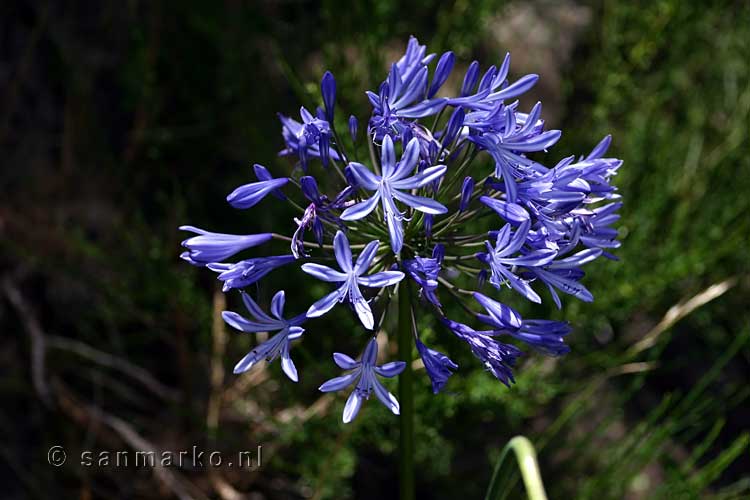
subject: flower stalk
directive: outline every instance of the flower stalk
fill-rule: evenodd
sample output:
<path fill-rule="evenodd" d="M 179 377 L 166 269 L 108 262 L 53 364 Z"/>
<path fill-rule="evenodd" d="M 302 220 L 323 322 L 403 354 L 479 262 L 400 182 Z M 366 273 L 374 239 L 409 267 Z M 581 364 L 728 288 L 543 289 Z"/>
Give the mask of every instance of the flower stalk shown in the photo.
<path fill-rule="evenodd" d="M 409 280 L 404 280 L 400 282 L 398 293 L 398 357 L 406 362 L 405 368 L 399 376 L 398 389 L 400 407 L 399 463 L 400 500 L 414 500 L 415 496 L 414 471 L 414 417 L 413 370 L 411 365 L 413 340 L 412 325 L 412 309 Z"/>

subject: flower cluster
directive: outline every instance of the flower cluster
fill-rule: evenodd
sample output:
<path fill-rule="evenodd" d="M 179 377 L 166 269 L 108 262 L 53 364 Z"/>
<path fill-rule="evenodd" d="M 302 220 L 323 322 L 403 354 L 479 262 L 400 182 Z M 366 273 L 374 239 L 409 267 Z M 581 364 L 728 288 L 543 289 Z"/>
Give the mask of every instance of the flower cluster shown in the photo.
<path fill-rule="evenodd" d="M 299 374 L 290 356 L 291 342 L 303 336 L 302 324 L 329 313 L 337 304 L 347 304 L 367 331 L 378 331 L 398 283 L 413 283 L 399 288 L 398 294 L 416 292 L 410 303 L 435 316 L 446 330 L 462 340 L 492 375 L 508 386 L 514 381 L 512 368 L 522 353 L 519 343 L 550 356 L 568 352 L 564 339 L 571 329 L 566 322 L 525 318 L 507 304 L 514 294 L 539 304 L 546 295 L 562 308 L 561 293 L 586 302 L 594 299 L 583 283 L 583 266 L 602 256 L 614 260 L 609 250 L 617 247 L 618 193 L 610 182 L 622 161 L 605 156 L 611 139 L 606 136 L 587 156 L 570 156 L 548 168 L 533 153 L 545 152 L 561 138 L 560 130 L 545 130 L 540 103 L 523 113 L 516 98 L 530 89 L 539 78 L 533 74 L 509 81 L 510 57 L 482 72 L 476 60 L 467 67 L 460 89 L 449 98 L 446 83 L 455 63 L 453 52 L 445 52 L 430 70 L 434 56 L 412 37 L 402 58 L 395 62 L 377 91 L 366 92 L 373 109 L 362 141 L 357 118 L 335 115 L 336 81 L 328 71 L 321 81 L 322 106 L 313 113 L 302 107 L 299 120 L 280 115 L 285 148 L 279 154 L 296 160 L 286 176 L 274 177 L 264 166 L 254 165 L 255 180 L 234 190 L 226 199 L 234 208 L 249 209 L 269 195 L 300 210 L 283 232 L 245 235 L 213 233 L 187 225 L 180 228 L 196 234 L 183 241 L 185 261 L 217 272 L 225 290 L 238 289 L 252 319 L 227 311 L 223 317 L 229 325 L 244 332 L 276 332 L 237 363 L 235 374 L 249 369 L 259 361 L 280 358 L 284 373 L 295 382 Z M 397 376 L 411 359 L 376 365 L 378 347 L 371 333 L 367 338 L 360 362 L 340 352 L 333 355 L 335 363 L 348 373 L 322 384 L 321 392 L 340 391 L 357 381 L 344 409 L 343 421 L 351 422 L 371 392 L 396 415 L 400 405 L 377 378 Z M 267 315 L 244 289 L 281 266 L 298 265 L 303 274 L 336 287 L 291 319 L 283 319 L 284 290 L 275 293 Z M 413 339 L 436 394 L 459 366 L 446 355 L 424 344 L 413 320 Z M 284 242 L 283 253 L 232 260 L 233 255 L 273 241 Z M 468 318 L 460 321 L 446 317 L 450 301 L 461 305 Z M 349 132 L 340 136 L 336 124 Z M 314 241 L 304 239 L 309 230 Z"/>

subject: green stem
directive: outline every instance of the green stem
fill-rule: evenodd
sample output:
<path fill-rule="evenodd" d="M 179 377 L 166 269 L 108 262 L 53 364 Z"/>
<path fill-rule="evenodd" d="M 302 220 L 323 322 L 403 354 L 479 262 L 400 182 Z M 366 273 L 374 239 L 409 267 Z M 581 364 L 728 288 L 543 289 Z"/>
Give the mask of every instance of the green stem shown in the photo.
<path fill-rule="evenodd" d="M 498 500 L 506 498 L 513 482 L 511 478 L 512 474 L 501 474 L 505 460 L 511 450 L 515 453 L 519 469 L 521 473 L 529 500 L 547 500 L 546 494 L 541 477 L 534 447 L 525 436 L 516 436 L 510 440 L 503 450 L 497 463 L 486 495 L 484 500 Z"/>
<path fill-rule="evenodd" d="M 399 359 L 406 362 L 406 367 L 400 375 L 398 387 L 400 408 L 399 463 L 400 500 L 415 500 L 414 469 L 414 409 L 413 386 L 413 372 L 411 367 L 413 338 L 412 331 L 411 304 L 409 280 L 403 279 L 399 285 L 398 330 L 398 351 Z"/>

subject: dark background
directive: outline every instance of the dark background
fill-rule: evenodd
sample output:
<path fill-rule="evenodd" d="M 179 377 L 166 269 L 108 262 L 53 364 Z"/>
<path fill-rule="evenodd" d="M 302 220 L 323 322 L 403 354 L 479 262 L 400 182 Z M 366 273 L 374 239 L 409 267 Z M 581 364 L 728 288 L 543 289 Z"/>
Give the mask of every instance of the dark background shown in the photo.
<path fill-rule="evenodd" d="M 531 355 L 519 366 L 517 385 L 508 390 L 483 370 L 470 353 L 433 324 L 422 325 L 429 339 L 462 366 L 443 394 L 434 397 L 422 375 L 417 390 L 417 461 L 419 498 L 481 498 L 502 445 L 515 434 L 526 434 L 536 445 L 550 498 L 742 498 L 750 494 L 749 430 L 750 326 L 749 302 L 750 172 L 750 8 L 747 2 L 660 1 L 634 2 L 460 0 L 456 2 L 227 1 L 7 2 L 0 5 L 0 328 L 1 332 L 0 474 L 3 498 L 385 498 L 397 491 L 397 419 L 371 401 L 353 426 L 339 422 L 344 398 L 318 394 L 317 385 L 335 373 L 330 351 L 355 352 L 359 344 L 352 319 L 332 315 L 294 351 L 303 380 L 288 384 L 277 363 L 236 378 L 230 368 L 252 345 L 250 338 L 223 330 L 217 311 L 239 307 L 236 295 L 218 294 L 214 274 L 179 261 L 179 225 L 189 223 L 223 232 L 292 231 L 291 212 L 262 208 L 252 215 L 226 206 L 225 194 L 249 179 L 253 161 L 284 172 L 291 165 L 275 155 L 283 146 L 276 112 L 295 115 L 300 105 L 318 106 L 318 81 L 326 68 L 337 75 L 340 111 L 366 119 L 369 109 L 363 91 L 376 88 L 412 33 L 434 53 L 452 49 L 460 62 L 456 75 L 475 57 L 486 67 L 511 51 L 513 76 L 536 72 L 542 79 L 523 105 L 543 99 L 547 124 L 564 132 L 549 161 L 588 151 L 606 132 L 614 135 L 611 153 L 625 161 L 616 182 L 624 199 L 619 262 L 593 264 L 586 283 L 597 299 L 592 305 L 569 300 L 561 314 L 541 306 L 532 311 L 572 321 L 571 353 L 558 361 Z M 252 471 L 211 468 L 82 467 L 76 450 L 253 450 L 263 445 L 263 467 Z M 320 291 L 297 285 L 298 274 L 288 268 L 273 275 L 287 290 L 290 313 L 313 301 Z M 70 460 L 58 469 L 46 463 L 47 449 L 64 445 Z"/>

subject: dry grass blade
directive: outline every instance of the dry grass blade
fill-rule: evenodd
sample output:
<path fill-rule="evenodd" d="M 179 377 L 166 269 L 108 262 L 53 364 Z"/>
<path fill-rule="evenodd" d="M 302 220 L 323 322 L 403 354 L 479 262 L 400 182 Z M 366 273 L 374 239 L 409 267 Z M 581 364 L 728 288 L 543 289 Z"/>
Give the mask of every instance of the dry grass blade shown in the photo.
<path fill-rule="evenodd" d="M 737 284 L 737 277 L 733 277 L 712 285 L 700 293 L 685 301 L 680 302 L 670 308 L 659 323 L 653 328 L 638 342 L 631 348 L 628 354 L 633 356 L 653 346 L 656 342 L 661 334 L 696 309 L 717 298 Z"/>
<path fill-rule="evenodd" d="M 100 365 L 120 372 L 131 377 L 139 382 L 145 387 L 158 396 L 169 401 L 178 401 L 179 395 L 177 391 L 164 385 L 157 380 L 146 370 L 123 359 L 92 347 L 89 345 L 80 341 L 65 338 L 57 336 L 49 336 L 47 339 L 47 347 L 51 349 L 57 349 L 67 351 Z"/>
<path fill-rule="evenodd" d="M 129 446 L 137 452 L 141 452 L 146 456 L 160 457 L 163 451 L 138 433 L 131 425 L 121 419 L 103 411 L 99 408 L 84 403 L 74 398 L 61 382 L 53 381 L 57 398 L 60 408 L 74 420 L 84 425 L 103 426 L 113 431 Z M 181 500 L 209 500 L 198 488 L 175 471 L 162 464 L 160 460 L 156 458 L 153 462 L 153 472 L 158 481 L 171 491 Z"/>
<path fill-rule="evenodd" d="M 14 307 L 23 323 L 30 338 L 31 350 L 31 369 L 32 383 L 35 390 L 45 405 L 49 406 L 51 400 L 49 387 L 47 386 L 45 374 L 45 365 L 46 343 L 44 332 L 31 307 L 25 300 L 19 290 L 9 279 L 5 279 L 2 283 L 4 293 L 13 307 Z"/>

